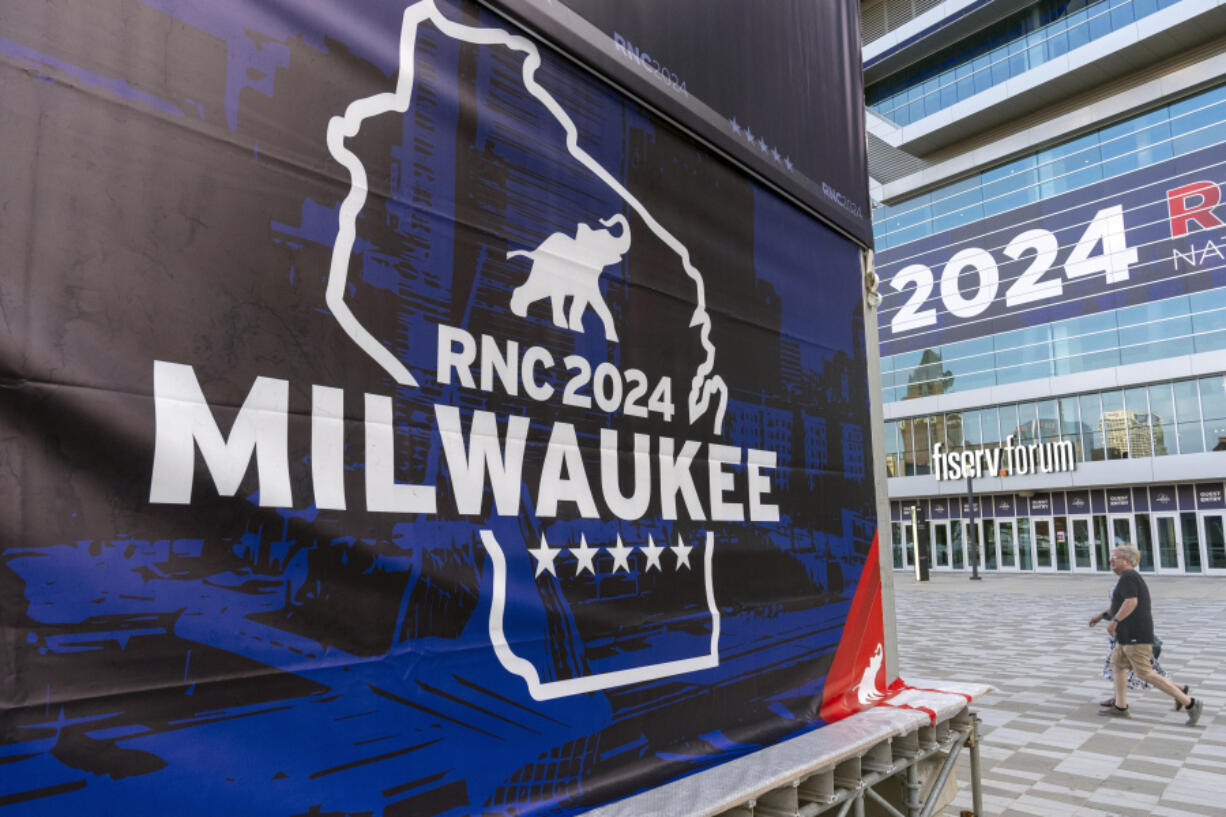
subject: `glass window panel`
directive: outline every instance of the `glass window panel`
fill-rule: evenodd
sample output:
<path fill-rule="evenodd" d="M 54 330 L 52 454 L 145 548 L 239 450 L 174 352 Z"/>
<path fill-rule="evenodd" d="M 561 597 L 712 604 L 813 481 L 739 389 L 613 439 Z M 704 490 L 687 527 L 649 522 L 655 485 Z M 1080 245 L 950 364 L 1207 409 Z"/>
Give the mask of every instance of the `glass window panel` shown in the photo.
<path fill-rule="evenodd" d="M 1226 418 L 1226 376 L 1219 375 L 1201 378 L 1199 382 L 1199 387 L 1202 415 L 1206 420 Z"/>
<path fill-rule="evenodd" d="M 1068 357 L 1057 359 L 1054 363 L 1056 374 L 1071 374 L 1116 366 L 1119 362 L 1120 355 L 1117 347 L 1101 351 L 1079 353 Z"/>
<path fill-rule="evenodd" d="M 1174 405 L 1170 383 L 1149 386 L 1149 409 L 1154 451 L 1154 456 L 1160 456 L 1177 453 L 1177 445 L 1174 424 Z"/>
<path fill-rule="evenodd" d="M 1226 327 L 1226 310 L 1210 311 L 1193 317 L 1194 348 L 1196 352 L 1203 352 L 1218 351 L 1226 349 L 1226 330 L 1218 327 Z"/>
<path fill-rule="evenodd" d="M 1083 5 L 1067 16 L 1068 24 L 1067 32 L 1070 50 L 1074 49 L 1087 43 L 1090 38 L 1087 22 L 1088 13 Z"/>
<path fill-rule="evenodd" d="M 1197 313 L 1206 311 L 1226 308 L 1226 287 L 1223 287 L 1189 295 L 1189 308 L 1192 313 Z"/>
<path fill-rule="evenodd" d="M 1015 441 L 1027 445 L 1037 442 L 1037 411 L 1034 403 L 1023 403 L 1017 405 L 1018 419 Z"/>
<path fill-rule="evenodd" d="M 982 442 L 982 436 L 980 424 L 980 411 L 964 411 L 962 414 L 962 429 L 964 444 L 967 448 L 978 447 Z"/>
<path fill-rule="evenodd" d="M 1029 364 L 1038 363 L 1044 363 L 1051 360 L 1052 350 L 1050 344 L 1042 344 L 1031 346 L 1024 346 L 1010 349 L 1006 349 L 996 352 L 994 356 L 995 366 L 999 368 L 1014 367 L 1023 367 Z"/>
<path fill-rule="evenodd" d="M 1000 442 L 1002 442 L 1011 434 L 1015 443 L 1019 438 L 1018 418 L 1017 406 L 1013 404 L 1009 404 L 998 407 L 998 411 L 1000 432 Z"/>
<path fill-rule="evenodd" d="M 1222 141 L 1223 136 L 1219 125 L 1226 120 L 1226 90 L 1221 86 L 1210 91 L 1173 104 L 1168 107 L 1172 132 L 1175 136 L 1172 147 L 1175 155 L 1181 155 Z"/>
<path fill-rule="evenodd" d="M 1197 421 L 1201 418 L 1197 385 L 1196 381 L 1187 380 L 1185 381 L 1177 381 L 1172 384 L 1175 406 L 1175 418 L 1179 423 Z"/>
<path fill-rule="evenodd" d="M 993 346 L 998 353 L 1002 350 L 1047 343 L 1051 341 L 1051 324 L 1042 324 L 1042 325 L 1001 333 L 992 338 Z"/>
<path fill-rule="evenodd" d="M 1087 26 L 1090 40 L 1093 40 L 1104 36 L 1112 31 L 1112 25 L 1110 17 L 1111 3 L 1101 3 L 1088 7 Z"/>
<path fill-rule="evenodd" d="M 1121 390 L 1112 390 L 1101 393 L 1102 409 L 1102 427 L 1107 459 L 1119 459 L 1128 457 L 1128 431 L 1127 420 L 1125 416 L 1123 394 Z"/>
<path fill-rule="evenodd" d="M 1036 157 L 1037 174 L 1042 183 L 1041 191 L 1044 198 L 1061 193 L 1099 181 L 1102 177 L 1101 156 L 1098 133 L 1092 133 L 1040 152 Z"/>
<path fill-rule="evenodd" d="M 904 475 L 909 476 L 917 474 L 917 470 L 914 440 L 914 420 L 906 419 L 898 422 L 900 438 L 899 443 L 902 450 L 902 462 Z"/>
<path fill-rule="evenodd" d="M 990 373 L 994 367 L 993 355 L 990 354 L 970 357 L 946 358 L 943 362 L 948 373 L 953 376 L 952 382 L 948 384 L 944 391 L 953 391 L 955 386 L 965 389 L 964 379 L 986 373 Z"/>
<path fill-rule="evenodd" d="M 961 413 L 949 413 L 944 415 L 944 421 L 946 440 L 946 444 L 949 451 L 960 451 L 964 446 L 964 442 L 963 417 Z"/>
<path fill-rule="evenodd" d="M 1096 461 L 1105 459 L 1103 440 L 1100 396 L 1096 393 L 1081 396 L 1079 400 L 1083 429 L 1083 451 L 1087 453 L 1084 459 Z"/>
<path fill-rule="evenodd" d="M 1198 421 L 1178 423 L 1176 427 L 1180 454 L 1202 453 L 1205 449 L 1202 423 Z"/>
<path fill-rule="evenodd" d="M 974 374 L 965 374 L 957 377 L 955 383 L 950 386 L 950 391 L 961 390 L 965 390 L 992 386 L 998 384 L 997 373 L 993 368 L 987 371 Z"/>
<path fill-rule="evenodd" d="M 1104 179 L 1172 158 L 1172 148 L 1170 134 L 1170 128 L 1165 111 L 1158 111 L 1143 118 L 1147 125 L 1123 138 L 1116 138 L 1108 143 L 1105 132 L 1101 148 L 1104 160 L 1102 172 Z"/>
<path fill-rule="evenodd" d="M 1002 439 L 1000 434 L 999 413 L 996 408 L 989 408 L 980 410 L 982 441 L 983 447 L 990 447 L 999 445 Z"/>
<path fill-rule="evenodd" d="M 1124 393 L 1125 406 L 1128 429 L 1128 438 L 1129 456 L 1134 457 L 1149 457 L 1154 455 L 1149 421 L 1148 400 L 1148 393 L 1145 387 L 1127 389 Z"/>
<path fill-rule="evenodd" d="M 930 430 L 929 448 L 938 444 L 947 449 L 949 444 L 946 436 L 945 415 L 939 414 L 930 416 L 928 418 Z"/>
<path fill-rule="evenodd" d="M 976 175 L 940 189 L 933 197 L 934 210 L 937 214 L 933 221 L 933 232 L 939 232 L 963 225 L 983 218 L 982 200 L 983 196 L 980 180 Z"/>
<path fill-rule="evenodd" d="M 1172 387 L 1170 383 L 1163 383 L 1150 386 L 1148 395 L 1149 409 L 1155 423 L 1166 423 L 1174 420 L 1174 403 L 1172 393 Z"/>
<path fill-rule="evenodd" d="M 926 475 L 930 473 L 931 431 L 931 427 L 927 417 L 921 417 L 912 419 L 915 450 L 915 475 Z"/>
<path fill-rule="evenodd" d="M 1188 315 L 1190 300 L 1188 296 L 1181 296 L 1119 309 L 1115 312 L 1117 324 L 1122 327 L 1148 323 L 1163 319 Z"/>
<path fill-rule="evenodd" d="M 925 396 L 944 393 L 952 387 L 954 377 L 946 366 L 938 349 L 930 349 L 924 351 L 919 363 L 906 377 L 908 398 L 912 399 Z"/>
<path fill-rule="evenodd" d="M 1057 400 L 1061 438 L 1064 441 L 1072 442 L 1075 450 L 1075 460 L 1084 461 L 1082 442 L 1083 428 L 1079 418 L 1078 401 L 1077 397 L 1066 397 Z"/>
<path fill-rule="evenodd" d="M 1125 364 L 1188 354 L 1194 352 L 1193 330 L 1189 312 L 1189 300 L 1187 295 L 1121 309 L 1115 312 L 1120 328 L 1118 337 L 1121 348 L 1121 362 Z"/>
<path fill-rule="evenodd" d="M 1140 19 L 1158 10 L 1158 5 L 1157 0 L 1131 0 L 1136 18 Z"/>
<path fill-rule="evenodd" d="M 984 215 L 1000 213 L 1038 200 L 1037 172 L 1035 171 L 1036 157 L 1032 155 L 997 168 L 982 173 Z"/>
<path fill-rule="evenodd" d="M 1116 30 L 1134 22 L 1134 11 L 1131 2 L 1120 2 L 1110 4 L 1110 30 Z"/>
<path fill-rule="evenodd" d="M 1226 451 L 1226 419 L 1218 419 L 1214 420 L 1205 420 L 1204 427 L 1206 443 L 1206 448 L 1212 451 L 1219 452 Z"/>
<path fill-rule="evenodd" d="M 885 422 L 884 445 L 886 461 L 887 476 L 896 477 L 901 475 L 899 458 L 900 452 L 898 440 L 898 423 L 893 421 Z"/>
<path fill-rule="evenodd" d="M 1123 365 L 1191 354 L 1196 350 L 1190 319 L 1185 317 L 1173 319 L 1144 327 L 1134 327 L 1120 330 L 1120 361 Z"/>
<path fill-rule="evenodd" d="M 1026 363 L 1001 367 L 996 370 L 996 382 L 1001 385 L 1048 377 L 1053 373 L 1053 364 L 1049 359 L 1033 363 Z"/>
<path fill-rule="evenodd" d="M 1037 403 L 1037 412 L 1039 432 L 1039 438 L 1041 442 L 1054 442 L 1060 440 L 1059 413 L 1057 400 L 1047 400 Z"/>
<path fill-rule="evenodd" d="M 893 245 L 898 245 L 932 234 L 929 222 L 931 216 L 931 208 L 929 204 L 929 193 L 899 204 L 884 222 L 883 234 L 889 237 Z"/>

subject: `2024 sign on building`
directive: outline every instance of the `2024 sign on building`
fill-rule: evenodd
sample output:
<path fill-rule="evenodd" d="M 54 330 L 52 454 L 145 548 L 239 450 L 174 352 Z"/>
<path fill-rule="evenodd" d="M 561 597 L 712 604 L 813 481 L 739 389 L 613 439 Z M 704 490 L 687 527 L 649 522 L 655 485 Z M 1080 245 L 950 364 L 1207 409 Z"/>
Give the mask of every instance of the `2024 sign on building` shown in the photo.
<path fill-rule="evenodd" d="M 15 150 L 2 159 L 23 226 L 14 232 L 24 274 L 5 277 L 5 362 L 11 384 L 2 594 L 6 774 L 0 803 L 28 813 L 113 806 L 129 813 L 572 813 L 820 725 L 827 669 L 842 638 L 873 533 L 873 498 L 856 247 L 477 5 L 428 2 L 287 16 L 258 5 L 200 7 L 115 0 L 49 26 L 55 8 L 17 16 L 2 49 L 18 116 L 5 121 Z"/>
<path fill-rule="evenodd" d="M 886 283 L 882 307 L 882 354 L 889 355 L 1211 289 L 1226 284 L 1226 246 L 1222 237 L 1221 188 L 1226 147 L 1217 145 L 1052 197 L 882 252 L 877 267 Z"/>

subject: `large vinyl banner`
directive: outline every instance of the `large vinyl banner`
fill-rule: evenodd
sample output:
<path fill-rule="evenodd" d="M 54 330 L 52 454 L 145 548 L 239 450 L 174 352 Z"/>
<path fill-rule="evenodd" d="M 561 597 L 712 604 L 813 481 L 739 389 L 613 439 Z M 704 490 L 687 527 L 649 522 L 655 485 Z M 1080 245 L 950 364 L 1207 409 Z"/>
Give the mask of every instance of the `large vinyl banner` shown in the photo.
<path fill-rule="evenodd" d="M 581 60 L 593 66 L 797 198 L 864 245 L 872 246 L 858 0 L 771 0 L 767 2 L 725 0 L 500 0 L 499 4 L 556 39 Z"/>
<path fill-rule="evenodd" d="M 858 248 L 486 8 L 457 0 L 390 3 L 96 0 L 89 3 L 9 3 L 0 13 L 0 433 L 0 811 L 7 815 L 570 815 L 822 725 L 823 701 L 872 701 L 884 677 L 848 664 L 825 684 L 841 640 L 872 656 L 848 615 L 874 535 L 875 519 Z"/>

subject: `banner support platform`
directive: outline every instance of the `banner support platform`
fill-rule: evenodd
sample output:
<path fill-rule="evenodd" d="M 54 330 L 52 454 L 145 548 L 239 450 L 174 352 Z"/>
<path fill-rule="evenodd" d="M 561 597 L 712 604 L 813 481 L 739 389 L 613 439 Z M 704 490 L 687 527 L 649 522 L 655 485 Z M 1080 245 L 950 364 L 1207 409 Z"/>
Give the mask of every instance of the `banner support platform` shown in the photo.
<path fill-rule="evenodd" d="M 957 790 L 953 772 L 963 747 L 970 748 L 973 811 L 963 813 L 982 817 L 980 766 L 978 762 L 978 719 L 969 704 L 992 690 L 985 685 L 943 683 L 910 686 L 906 692 L 838 722 L 585 813 L 585 817 L 802 817 L 864 815 L 866 806 L 896 817 L 931 817 L 951 801 Z"/>

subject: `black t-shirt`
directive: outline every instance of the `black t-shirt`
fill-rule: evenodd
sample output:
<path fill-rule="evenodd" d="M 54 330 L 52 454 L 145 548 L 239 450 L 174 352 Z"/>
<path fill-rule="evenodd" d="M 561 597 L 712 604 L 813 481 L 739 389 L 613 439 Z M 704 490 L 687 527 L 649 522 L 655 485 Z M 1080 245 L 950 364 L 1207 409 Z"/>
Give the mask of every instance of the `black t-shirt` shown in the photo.
<path fill-rule="evenodd" d="M 1150 597 L 1147 586 L 1137 571 L 1131 569 L 1121 574 L 1113 592 L 1110 611 L 1113 619 L 1126 599 L 1135 597 L 1138 606 L 1127 617 L 1117 623 L 1115 638 L 1118 644 L 1153 644 L 1153 624 Z"/>

